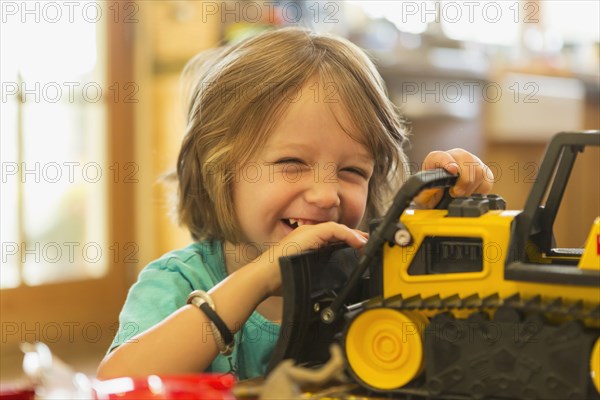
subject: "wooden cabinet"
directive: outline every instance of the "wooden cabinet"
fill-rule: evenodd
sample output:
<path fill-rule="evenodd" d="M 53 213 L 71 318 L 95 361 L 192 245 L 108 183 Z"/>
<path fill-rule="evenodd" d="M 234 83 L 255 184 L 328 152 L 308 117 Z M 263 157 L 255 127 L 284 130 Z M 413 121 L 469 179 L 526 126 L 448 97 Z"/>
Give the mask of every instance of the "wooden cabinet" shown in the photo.
<path fill-rule="evenodd" d="M 192 57 L 199 51 L 214 46 L 220 39 L 220 15 L 217 9 L 218 3 L 211 1 L 170 1 L 163 1 L 141 2 L 141 7 L 147 7 L 149 19 L 151 40 L 150 45 L 152 49 L 154 61 L 160 64 L 177 64 L 184 63 Z"/>
<path fill-rule="evenodd" d="M 546 146 L 553 135 L 564 130 L 585 130 L 600 129 L 600 108 L 597 97 L 597 86 L 591 86 L 574 77 L 534 76 L 529 74 L 530 89 L 536 89 L 532 99 L 538 102 L 522 104 L 515 103 L 509 104 L 513 112 L 492 110 L 503 105 L 487 102 L 485 123 L 486 141 L 485 152 L 481 157 L 492 169 L 495 175 L 494 192 L 502 195 L 507 200 L 507 209 L 522 209 L 537 174 Z M 582 247 L 595 217 L 600 216 L 600 190 L 598 172 L 600 168 L 600 148 L 588 148 L 577 159 L 554 225 L 554 232 L 558 247 Z M 551 96 L 546 95 L 553 88 L 549 81 L 561 83 L 566 87 L 574 87 L 579 96 L 570 95 L 563 98 L 560 91 Z M 497 122 L 500 114 L 511 121 Z M 504 131 L 512 131 L 505 135 L 500 134 Z"/>
<path fill-rule="evenodd" d="M 139 269 L 166 252 L 185 246 L 191 242 L 189 233 L 176 225 L 169 215 L 170 208 L 167 188 L 161 181 L 161 176 L 174 168 L 185 126 L 185 112 L 183 108 L 180 75 L 187 61 L 199 52 L 218 45 L 221 35 L 221 21 L 212 8 L 217 3 L 202 1 L 143 1 L 139 3 L 139 17 L 135 32 L 136 54 L 135 78 L 140 91 L 136 112 L 136 158 L 139 168 L 139 183 L 136 188 L 137 229 L 139 240 Z"/>

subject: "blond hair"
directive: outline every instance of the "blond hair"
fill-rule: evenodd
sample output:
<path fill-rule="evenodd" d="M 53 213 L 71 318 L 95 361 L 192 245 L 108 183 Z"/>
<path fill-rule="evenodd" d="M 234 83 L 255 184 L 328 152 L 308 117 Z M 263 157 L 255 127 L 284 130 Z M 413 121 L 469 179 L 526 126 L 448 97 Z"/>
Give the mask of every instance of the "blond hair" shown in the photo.
<path fill-rule="evenodd" d="M 348 134 L 365 146 L 375 160 L 375 168 L 369 186 L 366 212 L 363 222 L 380 215 L 390 192 L 403 177 L 405 157 L 401 147 L 406 137 L 406 129 L 394 106 L 387 96 L 383 82 L 375 67 L 367 55 L 355 45 L 344 39 L 296 28 L 285 28 L 272 30 L 233 45 L 201 53 L 189 62 L 184 71 L 184 79 L 191 79 L 187 127 L 177 163 L 178 193 L 176 211 L 179 222 L 189 229 L 194 239 L 224 239 L 235 243 L 243 240 L 233 206 L 233 184 L 236 166 L 252 157 L 266 141 L 290 102 L 289 94 L 301 87 L 314 76 L 326 84 L 332 84 L 339 100 L 358 135 Z"/>

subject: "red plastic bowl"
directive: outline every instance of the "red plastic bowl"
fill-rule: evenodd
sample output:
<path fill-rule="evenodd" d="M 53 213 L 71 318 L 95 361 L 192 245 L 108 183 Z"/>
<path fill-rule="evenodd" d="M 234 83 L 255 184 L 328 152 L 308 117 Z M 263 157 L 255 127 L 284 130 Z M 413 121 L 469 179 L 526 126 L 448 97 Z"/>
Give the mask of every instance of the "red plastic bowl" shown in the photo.
<path fill-rule="evenodd" d="M 30 387 L 20 387 L 0 386 L 0 400 L 35 400 L 35 390 Z"/>
<path fill-rule="evenodd" d="M 97 381 L 94 385 L 94 395 L 97 400 L 124 400 L 153 399 L 176 400 L 182 399 L 196 400 L 221 399 L 226 400 L 235 399 L 231 391 L 236 381 L 235 377 L 230 374 L 204 373 L 200 374 L 169 376 L 152 375 L 145 378 L 132 378 L 128 377 L 118 378 L 102 381 Z"/>

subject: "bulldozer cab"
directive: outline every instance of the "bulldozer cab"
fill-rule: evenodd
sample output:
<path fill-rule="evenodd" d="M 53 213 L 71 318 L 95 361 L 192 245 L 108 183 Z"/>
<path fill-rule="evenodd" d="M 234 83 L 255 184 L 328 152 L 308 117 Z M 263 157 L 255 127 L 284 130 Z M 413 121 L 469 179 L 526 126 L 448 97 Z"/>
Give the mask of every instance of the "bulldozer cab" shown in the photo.
<path fill-rule="evenodd" d="M 582 132 L 562 132 L 554 136 L 547 149 L 539 169 L 538 175 L 522 212 L 515 218 L 505 273 L 505 278 L 509 280 L 573 284 L 578 285 L 600 285 L 599 223 L 598 219 L 594 222 L 585 246 L 581 248 L 566 248 L 556 247 L 553 230 L 558 212 L 577 157 L 588 146 L 600 147 L 600 131 L 584 131 Z"/>

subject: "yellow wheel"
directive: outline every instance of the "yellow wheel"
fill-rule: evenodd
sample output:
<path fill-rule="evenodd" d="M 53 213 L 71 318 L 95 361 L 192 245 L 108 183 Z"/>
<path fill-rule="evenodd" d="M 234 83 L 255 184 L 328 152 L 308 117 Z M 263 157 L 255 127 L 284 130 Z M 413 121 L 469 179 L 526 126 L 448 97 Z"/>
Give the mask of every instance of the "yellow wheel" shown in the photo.
<path fill-rule="evenodd" d="M 423 332 L 428 319 L 420 314 L 411 312 L 402 312 L 387 308 L 375 308 L 364 311 L 351 322 L 346 334 L 345 347 L 348 363 L 355 376 L 371 387 L 380 390 L 388 390 L 400 388 L 418 376 L 422 370 L 424 362 L 423 348 Z"/>
<path fill-rule="evenodd" d="M 598 338 L 595 343 L 592 350 L 590 363 L 591 365 L 591 370 L 592 380 L 595 386 L 598 393 L 600 394 L 600 338 Z"/>

